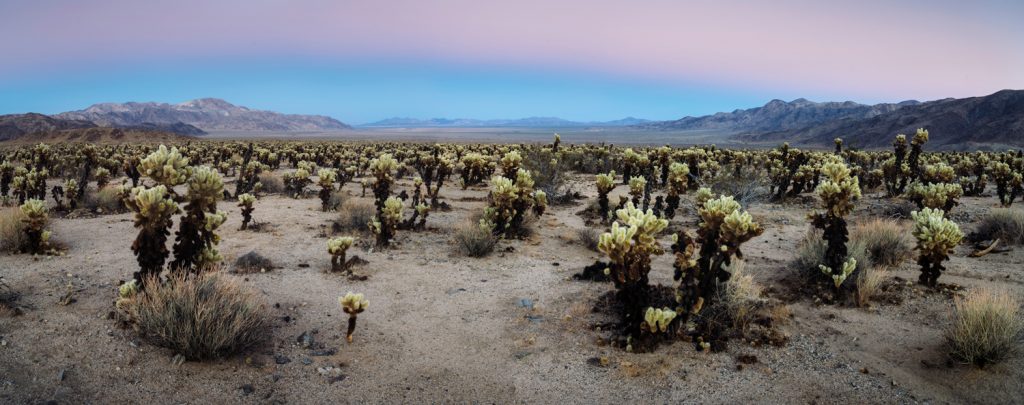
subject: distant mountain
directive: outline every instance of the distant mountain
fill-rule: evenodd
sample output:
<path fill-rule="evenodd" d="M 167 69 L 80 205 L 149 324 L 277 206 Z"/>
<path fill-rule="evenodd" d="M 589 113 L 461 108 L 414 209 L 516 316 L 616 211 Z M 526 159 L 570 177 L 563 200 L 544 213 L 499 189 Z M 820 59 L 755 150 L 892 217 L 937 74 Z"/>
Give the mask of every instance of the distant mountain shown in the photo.
<path fill-rule="evenodd" d="M 309 131 L 350 129 L 348 125 L 329 117 L 317 115 L 306 115 L 284 114 L 269 111 L 255 110 L 240 106 L 236 106 L 223 100 L 212 98 L 203 98 L 175 105 L 163 103 L 146 102 L 110 103 L 95 104 L 83 110 L 67 112 L 55 115 L 56 118 L 91 121 L 100 126 L 123 127 L 131 127 L 150 124 L 157 125 L 174 125 L 182 123 L 194 126 L 205 131 Z"/>
<path fill-rule="evenodd" d="M 887 147 L 898 133 L 911 134 L 918 128 L 926 128 L 930 134 L 929 147 L 939 149 L 962 149 L 974 144 L 994 144 L 1024 146 L 1024 90 L 1003 90 L 987 96 L 958 99 L 946 99 L 910 105 L 888 112 L 867 117 L 852 116 L 802 127 L 771 131 L 749 131 L 737 138 L 754 141 L 787 141 L 800 144 L 817 145 L 830 145 L 836 137 L 843 138 L 847 145 L 864 148 Z"/>
<path fill-rule="evenodd" d="M 488 128 L 502 127 L 545 128 L 580 127 L 617 127 L 643 124 L 651 121 L 630 117 L 618 120 L 602 122 L 597 121 L 587 122 L 580 122 L 567 120 L 555 117 L 532 117 L 516 119 L 494 119 L 488 120 L 456 118 L 458 119 L 438 118 L 426 119 L 404 118 L 396 117 L 361 125 L 363 127 L 402 128 L 447 127 L 460 127 L 471 128 L 475 127 Z"/>
<path fill-rule="evenodd" d="M 860 119 L 869 118 L 899 110 L 904 107 L 920 104 L 916 101 L 906 101 L 895 104 L 887 104 L 865 105 L 849 101 L 843 102 L 814 102 L 801 98 L 790 102 L 774 99 L 763 106 L 742 110 L 737 109 L 731 112 L 722 112 L 711 115 L 696 117 L 688 116 L 678 120 L 654 122 L 639 125 L 640 128 L 659 130 L 714 130 L 738 133 L 759 133 L 791 130 L 847 118 Z"/>
<path fill-rule="evenodd" d="M 69 129 L 96 127 L 96 124 L 89 121 L 81 120 L 71 120 L 54 118 L 46 115 L 34 113 L 29 113 L 25 114 L 0 115 L 0 141 L 5 141 L 15 139 L 31 133 L 46 132 Z"/>
<path fill-rule="evenodd" d="M 180 143 L 197 139 L 192 137 L 166 131 L 149 129 L 139 129 L 100 127 L 94 127 L 35 132 L 7 141 L 16 144 L 55 143 L 83 142 L 94 143 Z"/>

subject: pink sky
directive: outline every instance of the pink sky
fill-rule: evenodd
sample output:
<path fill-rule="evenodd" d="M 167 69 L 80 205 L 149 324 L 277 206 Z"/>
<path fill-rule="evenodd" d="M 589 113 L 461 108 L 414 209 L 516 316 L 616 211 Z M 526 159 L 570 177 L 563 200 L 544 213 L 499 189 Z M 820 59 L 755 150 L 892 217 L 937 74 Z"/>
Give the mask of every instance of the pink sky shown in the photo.
<path fill-rule="evenodd" d="M 1024 2 L 866 1 L 849 2 L 815 1 L 681 1 L 521 0 L 515 1 L 445 0 L 280 1 L 274 0 L 218 1 L 154 1 L 132 0 L 80 1 L 39 0 L 0 3 L 0 44 L 4 57 L 0 67 L 0 83 L 16 81 L 22 77 L 59 77 L 83 66 L 101 68 L 143 61 L 270 56 L 324 60 L 334 63 L 372 59 L 504 67 L 514 69 L 577 71 L 659 83 L 697 83 L 738 88 L 786 89 L 872 99 L 928 99 L 982 95 L 1006 88 L 1024 88 Z"/>

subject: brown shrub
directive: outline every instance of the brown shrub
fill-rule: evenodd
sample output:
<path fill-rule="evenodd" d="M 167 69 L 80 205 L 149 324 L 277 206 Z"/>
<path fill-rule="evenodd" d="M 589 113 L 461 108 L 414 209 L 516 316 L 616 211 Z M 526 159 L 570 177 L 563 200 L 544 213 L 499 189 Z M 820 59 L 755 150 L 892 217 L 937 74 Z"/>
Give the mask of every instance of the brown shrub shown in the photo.
<path fill-rule="evenodd" d="M 487 255 L 493 251 L 497 243 L 498 239 L 488 230 L 480 226 L 478 223 L 469 222 L 458 227 L 455 231 L 454 237 L 458 250 L 465 255 L 472 257 L 482 257 Z"/>
<path fill-rule="evenodd" d="M 1000 239 L 1003 242 L 1009 244 L 1024 244 L 1024 210 L 1008 208 L 994 208 L 981 218 L 975 232 L 971 235 L 971 239 L 976 241 Z"/>
<path fill-rule="evenodd" d="M 911 255 L 913 247 L 909 233 L 897 221 L 889 219 L 875 219 L 858 225 L 850 233 L 850 239 L 855 243 L 863 244 L 873 264 L 877 266 L 897 266 Z"/>
<path fill-rule="evenodd" d="M 337 221 L 335 223 L 335 227 L 337 231 L 367 231 L 369 222 L 373 219 L 376 213 L 376 209 L 371 202 L 352 199 L 348 199 L 342 203 L 339 212 Z"/>
<path fill-rule="evenodd" d="M 860 307 L 865 307 L 869 305 L 871 299 L 878 295 L 883 282 L 887 275 L 887 271 L 884 267 L 872 266 L 868 266 L 861 269 L 856 280 L 856 286 L 854 294 L 855 303 Z"/>
<path fill-rule="evenodd" d="M 952 324 L 946 332 L 946 338 L 952 357 L 957 360 L 981 366 L 997 362 L 1017 354 L 1021 338 L 1023 322 L 1019 310 L 1019 302 L 1007 292 L 995 292 L 984 288 L 972 292 L 965 297 L 956 299 L 952 316 Z"/>
<path fill-rule="evenodd" d="M 596 229 L 588 227 L 584 227 L 576 230 L 577 241 L 590 250 L 597 252 L 597 248 L 601 233 Z"/>
<path fill-rule="evenodd" d="M 262 342 L 266 338 L 270 325 L 265 304 L 256 291 L 242 285 L 234 279 L 213 272 L 200 275 L 174 275 L 162 283 L 156 276 L 147 281 L 145 292 L 136 294 L 126 306 L 137 331 L 141 336 L 158 346 L 169 348 L 189 359 L 208 359 L 219 358 L 236 353 Z"/>
<path fill-rule="evenodd" d="M 262 190 L 264 193 L 273 194 L 283 193 L 285 189 L 283 180 L 282 180 L 281 176 L 271 172 L 264 172 L 259 175 L 259 181 L 262 185 Z"/>
<path fill-rule="evenodd" d="M 18 207 L 10 207 L 6 208 L 0 208 L 0 251 L 14 252 L 19 251 L 29 242 L 25 233 L 24 234 L 25 224 L 23 220 L 25 216 Z"/>
<path fill-rule="evenodd" d="M 99 190 L 86 192 L 87 194 L 83 205 L 90 210 L 96 212 L 106 213 L 106 214 L 123 212 L 125 210 L 116 186 L 109 185 Z"/>

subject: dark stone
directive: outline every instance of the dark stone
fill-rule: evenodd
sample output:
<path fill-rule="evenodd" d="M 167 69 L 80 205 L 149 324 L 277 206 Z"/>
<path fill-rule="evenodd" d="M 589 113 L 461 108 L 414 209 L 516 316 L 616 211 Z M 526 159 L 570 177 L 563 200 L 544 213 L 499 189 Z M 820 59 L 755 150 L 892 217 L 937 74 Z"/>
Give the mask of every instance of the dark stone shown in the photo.
<path fill-rule="evenodd" d="M 275 358 L 275 363 L 280 365 L 287 364 L 291 362 L 291 359 L 283 355 L 276 355 Z"/>

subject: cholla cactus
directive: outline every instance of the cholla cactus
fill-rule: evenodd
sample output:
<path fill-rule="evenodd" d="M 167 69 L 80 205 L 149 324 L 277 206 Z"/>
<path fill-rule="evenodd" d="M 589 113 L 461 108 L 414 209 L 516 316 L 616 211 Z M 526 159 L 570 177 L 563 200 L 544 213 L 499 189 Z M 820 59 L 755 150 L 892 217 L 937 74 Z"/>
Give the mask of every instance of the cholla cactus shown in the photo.
<path fill-rule="evenodd" d="M 189 175 L 188 159 L 181 154 L 175 146 L 170 149 L 161 144 L 158 150 L 150 154 L 140 162 L 138 169 L 141 174 L 149 177 L 154 180 L 157 184 L 166 186 L 168 191 L 173 194 L 173 187 L 183 183 L 188 179 Z"/>
<path fill-rule="evenodd" d="M 625 330 L 632 334 L 638 334 L 644 317 L 645 308 L 649 307 L 650 297 L 648 282 L 648 274 L 651 269 L 651 255 L 663 255 L 664 251 L 658 242 L 656 237 L 668 226 L 668 221 L 657 217 L 649 210 L 645 212 L 638 209 L 631 203 L 627 203 L 626 208 L 616 211 L 617 221 L 613 223 L 610 231 L 601 235 L 598 244 L 598 250 L 609 257 L 609 266 L 605 271 L 610 277 L 617 289 L 617 297 L 624 307 Z"/>
<path fill-rule="evenodd" d="M 857 267 L 857 260 L 853 257 L 849 257 L 842 265 L 841 270 L 837 272 L 833 272 L 832 268 L 824 265 L 819 265 L 819 268 L 824 275 L 831 277 L 835 288 L 838 290 L 851 273 L 852 274 Z"/>
<path fill-rule="evenodd" d="M 669 219 L 674 218 L 675 213 L 679 205 L 681 195 L 686 192 L 688 185 L 689 170 L 688 166 L 674 161 L 668 168 L 666 179 L 667 183 L 667 192 L 665 217 Z"/>
<path fill-rule="evenodd" d="M 67 200 L 67 206 L 72 210 L 76 209 L 80 197 L 78 194 L 78 182 L 73 179 L 69 179 L 65 181 L 63 186 L 65 199 Z"/>
<path fill-rule="evenodd" d="M 373 190 L 378 216 L 381 216 L 384 209 L 386 200 L 389 198 L 391 186 L 394 181 L 393 173 L 397 167 L 398 163 L 390 154 L 382 154 L 379 158 L 372 160 L 369 165 L 370 170 L 375 179 L 373 186 Z"/>
<path fill-rule="evenodd" d="M 478 184 L 483 181 L 487 171 L 488 165 L 488 160 L 482 155 L 478 153 L 469 153 L 462 157 L 460 162 L 461 168 L 462 187 L 464 190 L 470 186 Z"/>
<path fill-rule="evenodd" d="M 645 322 L 643 326 L 652 333 L 666 332 L 669 325 L 677 315 L 675 311 L 669 308 L 658 309 L 651 307 L 647 309 L 645 316 Z"/>
<path fill-rule="evenodd" d="M 305 188 L 313 181 L 310 178 L 310 172 L 305 168 L 301 167 L 292 173 L 286 173 L 283 177 L 287 189 L 290 196 L 294 198 L 301 198 L 305 192 Z"/>
<path fill-rule="evenodd" d="M 990 169 L 997 188 L 997 194 L 1001 204 L 1005 207 L 1011 206 L 1016 197 L 1024 191 L 1024 178 L 1021 173 L 1015 173 L 1009 164 L 1004 162 L 993 162 Z"/>
<path fill-rule="evenodd" d="M 327 246 L 328 253 L 332 255 L 331 262 L 331 272 L 348 271 L 349 267 L 346 258 L 346 252 L 353 244 L 356 238 L 349 236 L 328 239 Z"/>
<path fill-rule="evenodd" d="M 388 246 L 402 220 L 403 214 L 403 208 L 402 201 L 395 197 L 388 197 L 385 201 L 383 208 L 377 216 L 370 222 L 369 226 L 371 230 L 376 236 L 377 246 Z"/>
<path fill-rule="evenodd" d="M 368 302 L 361 293 L 355 293 L 349 292 L 344 296 L 339 298 L 339 303 L 345 313 L 349 315 L 348 326 L 346 337 L 348 343 L 352 342 L 358 314 L 363 312 L 368 306 Z"/>
<path fill-rule="evenodd" d="M 214 231 L 226 220 L 226 214 L 217 211 L 216 204 L 223 196 L 224 192 L 222 179 L 216 170 L 206 166 L 194 168 L 192 177 L 188 181 L 187 204 L 184 208 L 185 212 L 180 221 L 173 250 L 175 258 L 171 265 L 171 269 L 183 271 L 194 270 L 198 271 L 218 261 L 219 256 L 216 252 L 216 245 L 219 241 L 219 237 Z"/>
<path fill-rule="evenodd" d="M 813 226 L 823 230 L 827 246 L 824 258 L 825 263 L 821 265 L 822 272 L 833 280 L 837 290 L 849 274 L 846 270 L 848 262 L 847 257 L 848 253 L 846 245 L 848 238 L 847 223 L 845 218 L 854 208 L 853 202 L 861 197 L 858 178 L 851 175 L 850 169 L 840 159 L 836 158 L 822 165 L 822 173 L 825 177 L 818 186 L 816 190 L 821 200 L 821 205 L 826 211 L 811 214 L 810 218 Z"/>
<path fill-rule="evenodd" d="M 601 213 L 602 222 L 607 222 L 610 209 L 608 195 L 617 185 L 615 181 L 615 172 L 613 171 L 607 174 L 601 173 L 596 175 L 596 185 L 598 193 L 598 200 Z"/>
<path fill-rule="evenodd" d="M 927 208 L 940 209 L 947 212 L 959 204 L 958 199 L 963 196 L 963 190 L 959 184 L 953 183 L 932 183 L 924 185 L 916 182 L 910 186 L 906 196 L 920 208 Z"/>
<path fill-rule="evenodd" d="M 536 203 L 536 195 L 533 188 L 534 184 L 532 177 L 528 171 L 520 169 L 514 182 L 507 178 L 499 176 L 492 177 L 491 182 L 490 205 L 485 209 L 484 217 L 481 221 L 481 226 L 490 228 L 495 235 L 503 235 L 507 237 L 512 237 L 519 234 L 525 216 Z"/>
<path fill-rule="evenodd" d="M 0 163 L 0 197 L 5 198 L 7 197 L 10 190 L 11 182 L 13 181 L 15 169 L 13 164 L 5 160 Z"/>
<path fill-rule="evenodd" d="M 238 202 L 238 206 L 241 210 L 241 214 L 243 217 L 242 224 L 240 230 L 247 230 L 252 219 L 251 213 L 255 210 L 253 205 L 256 200 L 255 196 L 246 192 L 237 197 Z"/>
<path fill-rule="evenodd" d="M 547 194 L 542 190 L 536 190 L 533 195 L 534 204 L 533 209 L 534 214 L 539 217 L 544 213 L 548 205 Z"/>
<path fill-rule="evenodd" d="M 701 221 L 696 240 L 683 231 L 673 235 L 674 243 L 671 248 L 675 256 L 675 270 L 674 279 L 680 282 L 675 296 L 680 308 L 677 312 L 684 315 L 684 320 L 697 313 L 705 306 L 710 304 L 717 295 L 719 284 L 728 281 L 731 275 L 728 270 L 735 259 L 742 258 L 741 245 L 764 232 L 761 226 L 755 222 L 750 214 L 742 210 L 740 205 L 732 196 L 722 196 L 718 198 L 707 200 L 698 211 Z M 698 252 L 697 246 L 698 242 L 700 247 Z"/>
<path fill-rule="evenodd" d="M 96 171 L 94 175 L 97 185 L 97 190 L 103 189 L 109 182 L 111 174 L 109 170 L 103 167 L 99 167 Z"/>
<path fill-rule="evenodd" d="M 943 210 L 926 208 L 915 212 L 910 213 L 914 222 L 913 235 L 917 240 L 917 249 L 920 253 L 918 263 L 921 267 L 920 283 L 933 287 L 937 286 L 937 280 L 944 269 L 942 262 L 949 258 L 948 254 L 962 241 L 963 235 L 957 224 L 945 218 Z"/>
<path fill-rule="evenodd" d="M 647 181 L 644 177 L 639 176 L 635 176 L 630 178 L 628 184 L 629 188 L 629 192 L 631 199 L 632 204 L 639 207 L 641 203 L 641 199 L 644 195 L 646 189 Z"/>
<path fill-rule="evenodd" d="M 166 241 L 172 222 L 172 216 L 180 211 L 177 204 L 169 195 L 165 186 L 159 185 L 152 188 L 139 187 L 133 188 L 130 195 L 125 201 L 126 205 L 135 212 L 134 219 L 134 226 L 140 230 L 131 248 L 136 257 L 140 267 L 140 271 L 134 273 L 134 279 L 141 289 L 145 279 L 151 274 L 158 274 L 162 269 L 169 252 L 166 247 Z"/>
<path fill-rule="evenodd" d="M 50 232 L 45 229 L 48 222 L 48 211 L 44 201 L 37 199 L 29 199 L 19 207 L 25 218 L 22 220 L 26 225 L 23 231 L 27 238 L 27 245 L 22 247 L 24 253 L 39 254 L 44 253 L 48 245 Z"/>
<path fill-rule="evenodd" d="M 695 206 L 698 210 L 702 208 L 706 202 L 710 200 L 715 198 L 715 196 L 711 189 L 707 187 L 701 187 L 696 190 L 694 197 Z"/>
<path fill-rule="evenodd" d="M 500 163 L 504 177 L 514 180 L 520 168 L 523 159 L 521 155 L 518 151 L 513 150 L 508 152 L 501 158 Z"/>
<path fill-rule="evenodd" d="M 330 208 L 330 199 L 334 189 L 334 183 L 337 179 L 337 171 L 333 169 L 329 169 L 325 168 L 318 171 L 318 183 L 322 189 L 319 192 L 319 197 L 322 203 L 322 211 L 327 212 Z"/>

